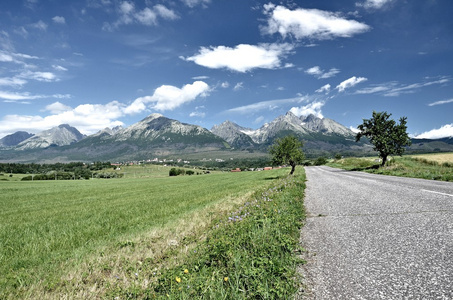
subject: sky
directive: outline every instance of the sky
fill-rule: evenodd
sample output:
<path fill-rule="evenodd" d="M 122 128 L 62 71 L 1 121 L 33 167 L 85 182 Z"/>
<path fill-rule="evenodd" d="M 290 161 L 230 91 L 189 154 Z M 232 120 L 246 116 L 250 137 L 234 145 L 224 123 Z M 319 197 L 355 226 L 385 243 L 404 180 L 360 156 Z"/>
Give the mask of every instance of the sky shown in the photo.
<path fill-rule="evenodd" d="M 132 125 L 154 112 L 185 123 L 200 125 L 208 129 L 227 120 L 249 128 L 256 129 L 289 111 L 299 116 L 312 114 L 334 120 L 353 130 L 375 111 L 387 111 L 396 120 L 407 116 L 408 132 L 412 137 L 435 138 L 453 136 L 453 0 L 313 0 L 287 1 L 221 0 L 76 0 L 70 1 L 48 0 L 1 0 L 0 5 L 0 137 L 19 131 L 34 133 L 66 123 L 89 135 L 107 127 Z"/>

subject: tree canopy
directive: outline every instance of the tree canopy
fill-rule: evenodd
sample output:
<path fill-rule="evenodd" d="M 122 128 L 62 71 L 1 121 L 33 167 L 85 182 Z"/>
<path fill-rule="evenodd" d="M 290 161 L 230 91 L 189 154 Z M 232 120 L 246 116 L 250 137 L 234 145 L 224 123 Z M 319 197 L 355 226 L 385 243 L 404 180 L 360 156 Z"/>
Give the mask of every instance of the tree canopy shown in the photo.
<path fill-rule="evenodd" d="M 272 164 L 275 165 L 287 164 L 291 166 L 291 170 L 290 175 L 294 173 L 296 165 L 302 163 L 304 159 L 304 154 L 302 150 L 303 144 L 297 137 L 290 135 L 275 140 L 274 144 L 269 147 L 269 152 L 272 156 Z"/>
<path fill-rule="evenodd" d="M 411 141 L 407 133 L 407 117 L 401 117 L 398 124 L 392 119 L 390 119 L 391 114 L 384 112 L 379 112 L 373 111 L 372 118 L 370 119 L 363 119 L 363 123 L 358 126 L 359 131 L 356 136 L 356 143 L 364 136 L 368 138 L 374 147 L 373 149 L 378 152 L 380 157 L 382 160 L 381 166 L 384 166 L 389 155 L 402 155 L 405 150 L 405 146 L 410 146 Z"/>

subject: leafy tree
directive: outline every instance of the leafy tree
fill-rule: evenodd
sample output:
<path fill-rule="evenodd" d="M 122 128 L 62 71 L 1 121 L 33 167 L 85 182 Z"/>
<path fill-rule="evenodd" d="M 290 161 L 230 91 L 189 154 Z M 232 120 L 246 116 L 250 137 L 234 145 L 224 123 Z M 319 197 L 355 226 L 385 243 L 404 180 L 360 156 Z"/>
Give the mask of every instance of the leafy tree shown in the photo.
<path fill-rule="evenodd" d="M 304 159 L 304 154 L 302 150 L 303 144 L 297 137 L 291 135 L 281 138 L 277 139 L 274 144 L 269 147 L 269 152 L 272 156 L 272 164 L 275 165 L 288 164 L 292 167 L 291 169 L 290 176 L 294 173 L 296 165 L 302 163 Z"/>
<path fill-rule="evenodd" d="M 364 136 L 367 137 L 374 146 L 374 150 L 378 152 L 382 162 L 381 166 L 384 166 L 389 155 L 402 155 L 405 150 L 405 146 L 410 146 L 411 141 L 407 133 L 407 117 L 401 117 L 398 125 L 393 119 L 389 119 L 391 114 L 384 112 L 376 112 L 374 110 L 371 119 L 363 119 L 363 123 L 358 126 L 359 131 L 356 136 L 356 143 Z"/>

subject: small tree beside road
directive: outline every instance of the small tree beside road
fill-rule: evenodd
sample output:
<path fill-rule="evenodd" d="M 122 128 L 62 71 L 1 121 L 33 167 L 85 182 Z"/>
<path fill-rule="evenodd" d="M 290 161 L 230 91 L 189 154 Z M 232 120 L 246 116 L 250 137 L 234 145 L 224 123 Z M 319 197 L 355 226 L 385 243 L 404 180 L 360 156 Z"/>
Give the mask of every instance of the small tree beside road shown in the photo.
<path fill-rule="evenodd" d="M 374 146 L 373 150 L 377 151 L 382 161 L 381 166 L 384 166 L 389 155 L 397 155 L 401 156 L 405 150 L 405 146 L 411 145 L 411 141 L 407 133 L 407 117 L 401 117 L 398 125 L 393 119 L 389 119 L 391 114 L 384 112 L 376 112 L 374 110 L 371 119 L 363 119 L 363 123 L 358 126 L 359 131 L 356 136 L 356 143 L 364 136 L 367 137 Z"/>
<path fill-rule="evenodd" d="M 304 159 L 304 154 L 302 150 L 303 144 L 297 137 L 289 135 L 282 138 L 277 139 L 272 146 L 269 147 L 269 152 L 272 156 L 272 164 L 275 165 L 287 164 L 291 166 L 290 176 L 294 173 L 296 165 L 302 163 Z"/>

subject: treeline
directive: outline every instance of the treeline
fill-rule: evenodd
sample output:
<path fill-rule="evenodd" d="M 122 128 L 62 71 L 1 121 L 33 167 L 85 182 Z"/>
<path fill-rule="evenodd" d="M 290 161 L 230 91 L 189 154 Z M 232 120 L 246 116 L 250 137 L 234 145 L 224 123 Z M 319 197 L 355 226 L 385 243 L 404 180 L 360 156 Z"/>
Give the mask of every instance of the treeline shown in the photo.
<path fill-rule="evenodd" d="M 89 164 L 84 163 L 80 162 L 72 162 L 70 163 L 41 164 L 31 163 L 27 164 L 11 163 L 0 163 L 0 173 L 32 174 L 46 174 L 53 171 L 57 172 L 84 173 L 90 173 L 90 177 L 92 171 L 97 171 L 105 169 L 112 168 L 111 162 L 96 162 Z"/>

